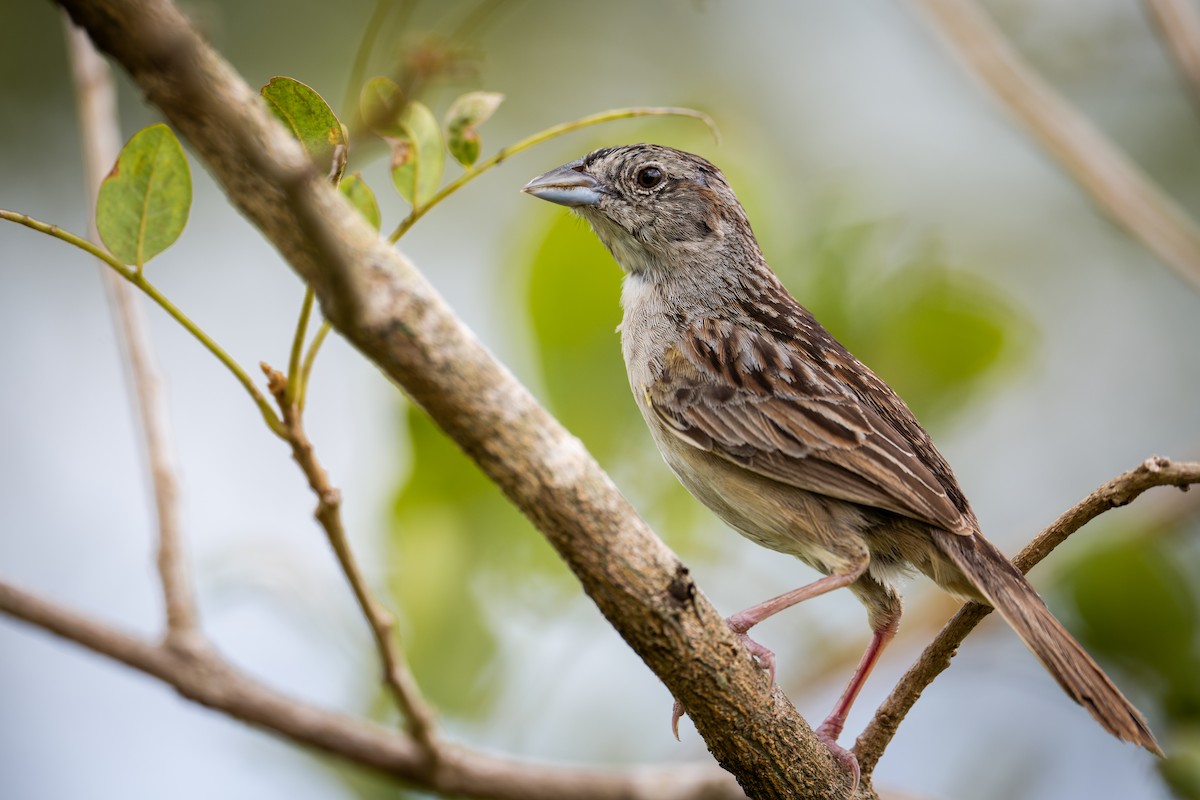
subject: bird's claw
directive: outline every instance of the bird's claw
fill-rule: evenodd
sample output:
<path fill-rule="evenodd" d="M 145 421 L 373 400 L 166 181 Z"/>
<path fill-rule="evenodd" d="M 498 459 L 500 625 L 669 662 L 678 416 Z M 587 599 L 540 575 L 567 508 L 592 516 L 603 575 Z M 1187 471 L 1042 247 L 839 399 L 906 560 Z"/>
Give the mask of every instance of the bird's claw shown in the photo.
<path fill-rule="evenodd" d="M 729 622 L 730 626 L 739 641 L 747 648 L 755 659 L 759 667 L 768 672 L 770 681 L 768 688 L 773 688 L 775 684 L 775 673 L 776 661 L 774 652 L 768 648 L 752 639 L 744 631 L 740 631 L 734 622 Z"/>
<path fill-rule="evenodd" d="M 815 732 L 818 738 L 827 746 L 834 758 L 852 778 L 851 794 L 857 789 L 861 776 L 860 768 L 856 757 L 854 753 L 842 747 L 836 742 L 842 727 L 840 723 L 831 724 L 832 720 L 826 720 Z"/>
<path fill-rule="evenodd" d="M 776 661 L 774 652 L 768 648 L 749 637 L 744 626 L 735 616 L 726 620 L 727 624 L 738 639 L 754 658 L 758 666 L 769 674 L 768 691 L 774 687 L 776 675 L 775 671 Z M 679 726 L 679 721 L 686 714 L 681 702 L 675 701 L 672 713 L 671 729 L 676 740 L 680 741 Z"/>
<path fill-rule="evenodd" d="M 679 701 L 675 701 L 673 708 L 672 714 L 671 729 L 673 734 L 677 741 L 681 741 L 679 731 L 679 722 L 685 712 L 683 706 Z"/>
<path fill-rule="evenodd" d="M 751 653 L 760 668 L 768 672 L 769 678 L 769 688 L 773 688 L 775 684 L 775 655 L 771 650 L 750 638 L 747 634 L 741 633 L 736 636 Z"/>

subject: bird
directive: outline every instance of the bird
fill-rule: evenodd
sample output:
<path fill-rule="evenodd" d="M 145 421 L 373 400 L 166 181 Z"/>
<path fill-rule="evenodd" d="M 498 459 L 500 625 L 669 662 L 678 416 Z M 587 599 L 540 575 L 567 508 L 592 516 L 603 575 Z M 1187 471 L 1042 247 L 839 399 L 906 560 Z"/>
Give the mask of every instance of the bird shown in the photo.
<path fill-rule="evenodd" d="M 775 654 L 747 634 L 757 623 L 802 601 L 847 587 L 866 608 L 872 637 L 845 690 L 815 733 L 858 782 L 859 770 L 854 754 L 837 744 L 849 710 L 884 648 L 895 636 L 903 608 L 896 581 L 913 571 L 925 574 L 950 594 L 994 607 L 1071 698 L 1112 735 L 1163 755 L 1144 718 L 1048 609 L 1022 573 L 986 538 L 952 469 L 904 401 L 840 343 L 789 292 L 765 261 L 745 212 L 721 170 L 702 157 L 665 146 L 641 143 L 600 149 L 532 179 L 522 191 L 572 210 L 586 221 L 623 270 L 621 346 L 634 399 L 665 462 L 691 494 L 742 535 L 761 546 L 799 558 L 823 577 L 730 616 L 726 622 L 774 684 Z M 683 710 L 676 704 L 673 728 Z"/>

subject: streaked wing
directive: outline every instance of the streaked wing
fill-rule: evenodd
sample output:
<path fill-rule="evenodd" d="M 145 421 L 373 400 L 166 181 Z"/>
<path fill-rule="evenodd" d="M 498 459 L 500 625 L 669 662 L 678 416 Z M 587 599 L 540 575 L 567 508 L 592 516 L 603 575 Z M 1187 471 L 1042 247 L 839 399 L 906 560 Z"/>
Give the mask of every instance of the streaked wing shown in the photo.
<path fill-rule="evenodd" d="M 695 323 L 679 347 L 667 351 L 660 377 L 644 390 L 646 400 L 669 429 L 685 441 L 770 478 L 815 493 L 892 511 L 954 532 L 971 533 L 975 528 L 974 518 L 948 466 L 901 400 L 808 317 L 805 328 L 805 354 L 772 336 L 718 319 Z"/>

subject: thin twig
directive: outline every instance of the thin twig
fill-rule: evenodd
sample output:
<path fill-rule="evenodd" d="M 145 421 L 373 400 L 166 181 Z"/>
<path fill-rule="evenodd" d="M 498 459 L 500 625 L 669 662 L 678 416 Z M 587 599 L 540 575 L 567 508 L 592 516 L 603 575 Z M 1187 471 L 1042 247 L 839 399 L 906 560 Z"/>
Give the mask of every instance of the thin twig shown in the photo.
<path fill-rule="evenodd" d="M 1133 469 L 1105 483 L 1062 515 L 1043 531 L 1011 561 L 1021 572 L 1026 572 L 1046 557 L 1073 533 L 1104 512 L 1127 504 L 1148 489 L 1157 486 L 1175 486 L 1185 489 L 1200 482 L 1200 462 L 1173 462 L 1166 458 L 1152 457 Z M 947 667 L 962 641 L 993 609 L 970 601 L 959 610 L 901 679 L 857 741 L 855 748 L 863 774 L 869 775 L 895 733 L 898 726 L 926 687 Z"/>
<path fill-rule="evenodd" d="M 1194 102 L 1200 107 L 1200 13 L 1195 5 L 1187 0 L 1142 0 L 1159 35 L 1170 52 L 1183 79 L 1187 85 Z"/>
<path fill-rule="evenodd" d="M 969 0 L 913 0 L 974 73 L 1033 135 L 1105 212 L 1195 289 L 1200 291 L 1200 233 L 1192 219 L 1088 120 L 1064 100 L 1022 60 L 991 21 Z"/>
<path fill-rule="evenodd" d="M 113 312 L 138 412 L 136 416 L 141 426 L 157 515 L 157 568 L 166 611 L 166 641 L 173 646 L 193 646 L 200 642 L 195 601 L 187 565 L 180 505 L 180 482 L 164 387 L 144 313 L 131 286 L 112 271 L 102 267 L 101 272 Z M 115 85 L 106 62 L 98 55 L 86 33 L 73 25 L 63 16 L 80 124 L 88 196 L 93 205 L 103 179 L 119 154 L 121 140 L 117 118 Z M 89 215 L 89 236 L 99 242 L 94 213 Z"/>
<path fill-rule="evenodd" d="M 350 547 L 341 517 L 341 493 L 332 484 L 326 471 L 320 463 L 303 427 L 303 420 L 298 408 L 288 396 L 288 384 L 286 376 L 263 363 L 262 368 L 268 379 L 268 387 L 279 405 L 294 459 L 301 468 L 318 500 L 315 516 L 325 532 L 362 612 L 369 625 L 382 661 L 384 679 L 405 719 L 408 732 L 432 757 L 438 754 L 438 744 L 435 739 L 434 714 L 422 695 L 394 636 L 395 617 L 373 596 Z"/>
<path fill-rule="evenodd" d="M 18 619 L 162 680 L 193 701 L 264 730 L 279 734 L 298 743 L 405 780 L 417 788 L 446 796 L 511 800 L 700 800 L 745 800 L 731 776 L 712 765 L 691 765 L 602 770 L 528 762 L 496 756 L 441 742 L 436 769 L 412 739 L 371 722 L 316 706 L 283 693 L 236 670 L 213 652 L 182 652 L 150 642 L 21 589 L 0 581 L 0 613 Z"/>

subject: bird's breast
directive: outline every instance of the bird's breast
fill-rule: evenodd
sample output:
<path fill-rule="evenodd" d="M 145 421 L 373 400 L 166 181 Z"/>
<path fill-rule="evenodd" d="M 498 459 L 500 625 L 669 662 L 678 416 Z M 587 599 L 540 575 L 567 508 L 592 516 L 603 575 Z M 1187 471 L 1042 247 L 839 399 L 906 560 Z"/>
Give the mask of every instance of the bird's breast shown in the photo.
<path fill-rule="evenodd" d="M 661 373 L 664 353 L 681 339 L 683 318 L 678 308 L 673 308 L 661 285 L 635 274 L 628 274 L 624 282 L 622 292 L 623 317 L 620 330 L 623 355 L 634 394 L 640 394 L 637 387 L 648 385 Z"/>

